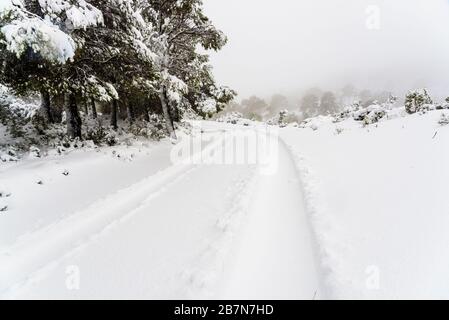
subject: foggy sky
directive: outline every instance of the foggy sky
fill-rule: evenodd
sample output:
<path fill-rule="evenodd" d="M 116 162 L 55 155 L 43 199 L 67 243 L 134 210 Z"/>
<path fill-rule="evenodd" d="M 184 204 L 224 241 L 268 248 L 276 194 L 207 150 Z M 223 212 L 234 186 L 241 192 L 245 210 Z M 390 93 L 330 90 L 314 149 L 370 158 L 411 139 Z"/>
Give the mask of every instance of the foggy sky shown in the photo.
<path fill-rule="evenodd" d="M 204 0 L 206 13 L 212 20 L 229 38 L 229 43 L 221 52 L 211 54 L 217 81 L 238 90 L 240 99 L 255 93 L 265 98 L 275 93 L 291 94 L 299 90 L 314 86 L 332 89 L 342 88 L 346 83 L 353 83 L 358 89 L 367 88 L 375 90 L 387 89 L 399 92 L 416 87 L 427 86 L 434 95 L 449 96 L 449 0 L 275 0 Z M 380 10 L 380 30 L 371 30 L 366 27 L 368 15 L 366 11 L 369 5 L 376 5 Z"/>

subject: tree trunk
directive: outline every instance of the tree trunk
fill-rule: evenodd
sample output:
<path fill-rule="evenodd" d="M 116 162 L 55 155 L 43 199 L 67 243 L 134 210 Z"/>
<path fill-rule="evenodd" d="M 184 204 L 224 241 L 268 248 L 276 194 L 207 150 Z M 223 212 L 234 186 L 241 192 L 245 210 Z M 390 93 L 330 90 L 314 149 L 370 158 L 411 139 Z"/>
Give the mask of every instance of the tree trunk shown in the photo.
<path fill-rule="evenodd" d="M 168 109 L 169 113 L 172 126 L 174 129 L 175 116 L 174 111 L 171 105 L 169 103 L 168 105 Z"/>
<path fill-rule="evenodd" d="M 149 110 L 150 108 L 149 109 L 149 104 L 145 104 L 144 111 L 144 119 L 146 122 L 150 122 Z"/>
<path fill-rule="evenodd" d="M 169 108 L 165 92 L 165 88 L 164 88 L 160 91 L 159 96 L 159 97 L 162 107 L 164 116 L 166 124 L 166 128 L 168 133 L 172 139 L 177 139 L 177 138 L 171 117 Z"/>
<path fill-rule="evenodd" d="M 135 120 L 135 116 L 133 106 L 127 101 L 124 103 L 126 104 L 127 116 L 128 122 L 131 124 L 133 124 Z"/>
<path fill-rule="evenodd" d="M 85 100 L 83 99 L 84 112 L 87 117 L 89 113 L 88 103 L 88 100 Z"/>
<path fill-rule="evenodd" d="M 48 91 L 43 89 L 42 91 L 41 89 L 41 110 L 43 115 L 48 123 L 54 123 L 54 120 L 51 109 L 51 102 L 50 95 Z"/>
<path fill-rule="evenodd" d="M 118 108 L 118 100 L 116 100 L 114 99 L 112 103 L 111 116 L 111 123 L 110 123 L 114 130 L 117 130 L 118 128 L 117 120 Z"/>
<path fill-rule="evenodd" d="M 95 100 L 94 98 L 91 98 L 91 103 L 92 113 L 92 117 L 93 119 L 97 119 L 97 112 Z"/>
<path fill-rule="evenodd" d="M 82 123 L 81 118 L 79 114 L 75 96 L 73 93 L 65 93 L 65 107 L 67 127 L 67 135 L 72 138 L 81 138 L 81 133 Z"/>

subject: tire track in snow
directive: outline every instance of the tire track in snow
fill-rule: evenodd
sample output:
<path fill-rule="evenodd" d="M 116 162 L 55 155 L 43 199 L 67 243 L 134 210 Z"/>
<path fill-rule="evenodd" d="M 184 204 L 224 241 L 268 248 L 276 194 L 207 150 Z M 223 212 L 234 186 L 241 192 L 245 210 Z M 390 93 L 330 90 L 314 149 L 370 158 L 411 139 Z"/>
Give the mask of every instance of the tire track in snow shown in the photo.
<path fill-rule="evenodd" d="M 329 221 L 329 217 L 324 213 L 328 210 L 319 204 L 318 195 L 319 182 L 316 179 L 305 158 L 287 142 L 280 138 L 295 165 L 296 170 L 300 183 L 305 204 L 304 209 L 307 215 L 307 218 L 313 239 L 313 244 L 320 276 L 321 287 L 323 291 L 323 295 L 325 299 L 330 299 L 336 296 L 334 285 L 338 282 L 333 269 L 338 265 L 338 261 L 334 257 L 330 248 L 334 248 L 337 244 L 332 242 L 328 237 L 333 224 Z"/>
<path fill-rule="evenodd" d="M 323 289 L 321 273 L 318 265 L 316 248 L 304 204 L 298 176 L 292 157 L 282 140 L 279 145 L 279 168 L 275 174 L 267 176 L 258 175 L 254 201 L 251 207 L 246 228 L 235 245 L 233 264 L 223 284 L 223 292 L 220 298 L 235 299 L 324 299 L 327 295 Z"/>
<path fill-rule="evenodd" d="M 7 296 L 16 289 L 36 281 L 42 270 L 49 269 L 60 260 L 68 256 L 79 248 L 84 247 L 91 241 L 112 227 L 130 218 L 143 206 L 166 191 L 169 187 L 178 182 L 199 167 L 189 163 L 181 163 L 172 166 L 135 184 L 94 203 L 87 208 L 37 231 L 27 235 L 11 246 L 0 248 L 0 297 Z M 203 150 L 192 156 L 192 158 L 211 155 L 211 150 L 221 146 L 222 140 L 206 146 Z"/>
<path fill-rule="evenodd" d="M 0 253 L 0 296 L 8 296 L 8 292 L 12 291 L 30 281 L 33 282 L 33 275 L 53 264 L 62 257 L 66 257 L 78 248 L 86 246 L 91 240 L 99 236 L 110 228 L 133 216 L 135 212 L 149 201 L 165 192 L 171 185 L 176 183 L 197 168 L 193 166 L 176 166 L 165 170 L 134 185 L 118 192 L 92 205 L 84 210 L 33 233 L 12 246 L 2 249 Z"/>

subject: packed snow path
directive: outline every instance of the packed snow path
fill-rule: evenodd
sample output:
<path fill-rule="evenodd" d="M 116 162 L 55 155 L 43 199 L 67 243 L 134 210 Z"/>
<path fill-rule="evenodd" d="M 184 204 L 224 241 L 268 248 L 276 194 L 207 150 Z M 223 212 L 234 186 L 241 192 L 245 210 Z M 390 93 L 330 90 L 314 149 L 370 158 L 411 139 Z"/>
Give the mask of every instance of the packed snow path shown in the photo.
<path fill-rule="evenodd" d="M 236 165 L 181 164 L 170 166 L 98 201 L 85 208 L 29 233 L 12 244 L 0 247 L 0 297 L 5 298 L 176 298 L 257 298 L 313 299 L 322 297 L 313 243 L 302 200 L 300 184 L 291 158 L 283 144 L 279 144 L 278 170 L 270 175 L 261 174 L 256 166 L 248 164 Z"/>
<path fill-rule="evenodd" d="M 279 149 L 278 169 L 275 175 L 259 175 L 254 200 L 250 208 L 249 220 L 235 245 L 237 253 L 228 280 L 226 278 L 224 298 L 229 299 L 317 299 L 323 296 L 315 255 L 315 249 L 304 208 L 301 188 L 295 166 L 284 144 L 280 142 Z"/>

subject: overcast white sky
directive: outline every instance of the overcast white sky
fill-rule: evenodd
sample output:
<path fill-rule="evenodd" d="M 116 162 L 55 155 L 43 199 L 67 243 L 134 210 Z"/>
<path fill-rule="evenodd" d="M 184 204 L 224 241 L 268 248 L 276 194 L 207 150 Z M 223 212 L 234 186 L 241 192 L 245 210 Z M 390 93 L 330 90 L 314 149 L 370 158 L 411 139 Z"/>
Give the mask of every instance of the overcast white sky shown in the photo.
<path fill-rule="evenodd" d="M 290 94 L 300 89 L 315 86 L 326 88 L 340 88 L 351 81 L 357 88 L 388 89 L 399 91 L 419 86 L 427 86 L 437 95 L 449 95 L 449 0 L 224 0 L 204 0 L 205 10 L 216 26 L 225 32 L 229 38 L 229 43 L 221 52 L 211 55 L 217 80 L 237 90 L 242 98 L 254 94 L 266 97 L 274 93 Z M 366 27 L 368 18 L 375 16 L 367 14 L 366 9 L 374 4 L 380 9 L 380 29 L 372 30 Z"/>

